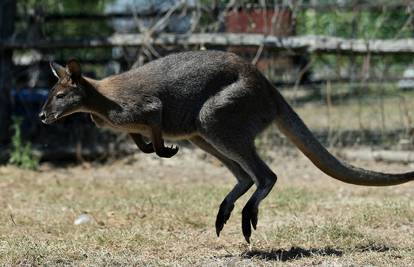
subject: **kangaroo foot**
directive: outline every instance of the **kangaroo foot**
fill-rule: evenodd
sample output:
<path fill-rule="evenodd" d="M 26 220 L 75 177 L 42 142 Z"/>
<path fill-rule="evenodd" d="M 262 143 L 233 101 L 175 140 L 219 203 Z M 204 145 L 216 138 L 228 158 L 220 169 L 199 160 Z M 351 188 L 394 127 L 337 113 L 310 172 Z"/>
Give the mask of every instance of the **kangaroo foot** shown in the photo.
<path fill-rule="evenodd" d="M 216 233 L 219 238 L 220 233 L 222 230 L 227 221 L 230 217 L 232 211 L 234 207 L 234 204 L 232 203 L 227 203 L 227 201 L 228 200 L 224 199 L 220 206 L 216 219 L 215 225 L 216 229 Z"/>
<path fill-rule="evenodd" d="M 250 238 L 252 230 L 251 231 L 251 227 L 252 225 L 255 231 L 257 229 L 256 228 L 258 220 L 258 209 L 252 205 L 251 206 L 248 202 L 244 208 L 243 207 L 242 214 L 242 231 L 246 241 L 250 244 Z"/>

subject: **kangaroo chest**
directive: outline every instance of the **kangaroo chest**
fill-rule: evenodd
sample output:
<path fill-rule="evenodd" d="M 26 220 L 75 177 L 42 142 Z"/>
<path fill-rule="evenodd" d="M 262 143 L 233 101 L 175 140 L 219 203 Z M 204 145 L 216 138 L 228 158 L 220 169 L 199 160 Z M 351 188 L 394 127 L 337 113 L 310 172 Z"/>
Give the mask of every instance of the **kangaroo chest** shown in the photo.
<path fill-rule="evenodd" d="M 132 133 L 138 133 L 149 136 L 150 132 L 150 127 L 146 125 L 135 123 L 116 124 L 105 118 L 103 118 L 97 115 L 91 114 L 90 113 L 91 119 L 97 127 L 102 128 L 106 128 L 118 131 Z"/>

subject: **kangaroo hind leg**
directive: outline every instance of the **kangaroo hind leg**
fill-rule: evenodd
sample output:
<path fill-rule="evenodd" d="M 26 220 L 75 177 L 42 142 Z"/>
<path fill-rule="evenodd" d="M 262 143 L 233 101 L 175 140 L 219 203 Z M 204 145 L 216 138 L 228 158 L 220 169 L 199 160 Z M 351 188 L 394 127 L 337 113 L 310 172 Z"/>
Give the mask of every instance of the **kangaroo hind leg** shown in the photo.
<path fill-rule="evenodd" d="M 238 163 L 228 158 L 221 153 L 201 137 L 193 137 L 190 141 L 201 149 L 210 154 L 214 156 L 224 164 L 232 173 L 238 181 L 236 185 L 233 188 L 226 196 L 220 205 L 215 224 L 217 236 L 219 236 L 225 224 L 229 218 L 234 207 L 234 204 L 238 198 L 248 191 L 249 188 L 253 185 L 253 181 L 249 175 L 238 165 Z"/>
<path fill-rule="evenodd" d="M 250 243 L 251 230 L 251 226 L 256 230 L 258 219 L 258 209 L 261 202 L 268 194 L 272 189 L 277 180 L 277 176 L 270 169 L 260 158 L 255 152 L 254 154 L 253 159 L 250 163 L 252 164 L 244 164 L 244 168 L 250 173 L 252 173 L 257 181 L 257 188 L 242 210 L 242 228 L 243 234 L 247 242 Z"/>
<path fill-rule="evenodd" d="M 258 155 L 253 144 L 253 141 L 247 136 L 240 138 L 234 138 L 230 139 L 226 138 L 219 138 L 219 134 L 213 137 L 212 140 L 208 140 L 216 149 L 229 158 L 238 163 L 239 166 L 253 179 L 256 184 L 257 188 L 256 190 L 246 204 L 242 211 L 242 228 L 243 234 L 247 242 L 250 243 L 251 227 L 256 228 L 258 220 L 258 209 L 261 201 L 266 197 L 273 187 L 277 180 L 277 177 Z M 234 134 L 230 136 L 238 136 Z"/>

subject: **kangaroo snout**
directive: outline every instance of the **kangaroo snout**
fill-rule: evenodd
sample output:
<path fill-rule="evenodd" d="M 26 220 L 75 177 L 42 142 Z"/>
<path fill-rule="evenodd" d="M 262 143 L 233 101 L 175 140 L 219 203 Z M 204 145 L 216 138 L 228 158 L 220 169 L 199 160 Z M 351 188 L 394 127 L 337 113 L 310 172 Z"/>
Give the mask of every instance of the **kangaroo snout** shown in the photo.
<path fill-rule="evenodd" d="M 47 113 L 47 112 L 42 110 L 39 114 L 38 116 L 41 122 L 45 124 L 51 124 L 56 121 L 59 117 L 57 113 Z"/>
<path fill-rule="evenodd" d="M 44 111 L 41 111 L 38 116 L 41 121 L 44 122 L 45 118 L 46 120 L 46 115 Z"/>
<path fill-rule="evenodd" d="M 48 116 L 46 112 L 42 110 L 39 114 L 38 116 L 41 122 L 45 124 L 49 124 L 53 122 L 50 119 L 50 117 L 52 116 Z M 49 117 L 49 119 L 47 118 Z"/>

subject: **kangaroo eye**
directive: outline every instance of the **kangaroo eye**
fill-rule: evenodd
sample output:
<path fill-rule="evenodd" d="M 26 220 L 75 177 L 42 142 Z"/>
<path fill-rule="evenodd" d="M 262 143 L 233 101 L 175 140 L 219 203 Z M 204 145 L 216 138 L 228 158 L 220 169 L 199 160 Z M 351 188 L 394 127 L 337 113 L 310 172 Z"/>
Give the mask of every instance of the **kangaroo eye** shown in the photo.
<path fill-rule="evenodd" d="M 58 93 L 56 96 L 56 98 L 60 99 L 61 98 L 65 97 L 65 94 L 63 93 Z"/>

